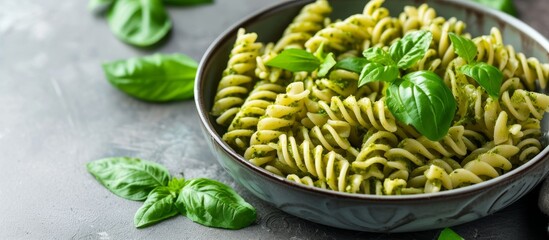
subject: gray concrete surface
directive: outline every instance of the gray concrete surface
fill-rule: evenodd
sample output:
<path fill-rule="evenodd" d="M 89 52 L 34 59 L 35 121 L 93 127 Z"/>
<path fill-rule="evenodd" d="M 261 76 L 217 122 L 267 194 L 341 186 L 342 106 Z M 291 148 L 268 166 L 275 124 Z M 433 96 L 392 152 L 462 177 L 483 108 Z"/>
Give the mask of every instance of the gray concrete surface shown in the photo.
<path fill-rule="evenodd" d="M 175 25 L 170 37 L 162 46 L 147 50 L 142 50 L 123 44 L 112 35 L 104 19 L 87 11 L 87 0 L 0 0 L 0 239 L 339 239 L 436 239 L 440 230 L 403 234 L 372 234 L 336 229 L 312 223 L 286 214 L 262 202 L 234 183 L 218 164 L 208 149 L 198 126 L 198 119 L 193 101 L 164 104 L 145 103 L 126 96 L 109 85 L 103 75 L 100 64 L 105 61 L 150 54 L 156 52 L 168 53 L 179 52 L 187 54 L 198 60 L 215 37 L 236 21 L 257 10 L 279 2 L 268 0 L 215 0 L 215 4 L 186 8 L 170 7 L 170 13 Z M 233 187 L 258 210 L 257 223 L 245 229 L 234 231 L 203 227 L 183 217 L 177 217 L 144 229 L 133 228 L 133 216 L 142 203 L 129 201 L 115 196 L 99 185 L 85 169 L 86 162 L 105 157 L 123 155 L 138 157 L 162 163 L 175 175 L 190 177 L 207 177 L 219 180 Z M 491 216 L 452 228 L 468 239 L 545 239 L 546 220 L 536 207 L 537 189 L 515 204 Z M 549 37 L 549 8 L 547 0 L 516 0 L 523 19 L 545 35 Z"/>

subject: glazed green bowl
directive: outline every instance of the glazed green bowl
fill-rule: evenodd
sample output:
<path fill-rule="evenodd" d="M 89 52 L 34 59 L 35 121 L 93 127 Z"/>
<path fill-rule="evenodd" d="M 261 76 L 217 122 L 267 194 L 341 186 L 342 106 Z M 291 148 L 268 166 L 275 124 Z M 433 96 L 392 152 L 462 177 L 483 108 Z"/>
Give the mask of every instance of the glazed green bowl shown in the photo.
<path fill-rule="evenodd" d="M 287 1 L 258 12 L 237 23 L 221 35 L 213 42 L 201 61 L 196 79 L 195 98 L 204 133 L 212 150 L 219 162 L 237 182 L 261 199 L 290 214 L 318 223 L 339 228 L 373 232 L 407 232 L 447 227 L 471 221 L 493 213 L 511 204 L 531 190 L 544 178 L 549 170 L 548 151 L 547 147 L 531 160 L 519 167 L 499 177 L 477 184 L 452 190 L 426 194 L 398 196 L 380 196 L 342 193 L 294 183 L 254 165 L 246 160 L 221 139 L 224 130 L 215 123 L 215 118 L 209 114 L 213 104 L 214 96 L 239 28 L 243 27 L 249 32 L 257 32 L 261 42 L 271 42 L 278 39 L 285 28 L 304 5 L 313 1 Z M 489 34 L 491 28 L 495 26 L 500 29 L 505 43 L 513 45 L 517 52 L 522 52 L 527 56 L 536 57 L 542 62 L 549 62 L 549 43 L 544 37 L 527 25 L 512 17 L 467 1 L 453 0 L 449 1 L 389 0 L 382 5 L 394 13 L 400 13 L 405 5 L 418 6 L 425 1 L 445 18 L 455 17 L 467 23 L 467 31 L 474 36 Z M 361 11 L 367 1 L 363 0 L 338 0 L 329 2 L 333 8 L 332 19 L 341 19 Z M 546 133 L 549 128 L 549 119 L 545 118 L 542 123 L 543 138 L 542 142 L 547 143 Z"/>

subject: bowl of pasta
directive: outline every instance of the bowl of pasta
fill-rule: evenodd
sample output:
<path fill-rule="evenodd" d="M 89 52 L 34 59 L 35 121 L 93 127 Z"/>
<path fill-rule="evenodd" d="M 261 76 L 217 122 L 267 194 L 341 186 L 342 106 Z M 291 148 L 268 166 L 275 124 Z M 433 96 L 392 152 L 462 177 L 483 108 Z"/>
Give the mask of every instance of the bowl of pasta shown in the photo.
<path fill-rule="evenodd" d="M 511 16 L 465 1 L 406 0 L 394 1 L 372 0 L 287 1 L 258 12 L 237 23 L 214 41 L 200 63 L 195 86 L 195 98 L 204 133 L 217 160 L 237 182 L 261 199 L 288 213 L 314 222 L 339 228 L 375 232 L 405 232 L 447 227 L 471 221 L 493 213 L 511 204 L 535 187 L 548 174 L 549 166 L 547 142 L 549 99 L 545 92 L 549 74 L 549 42 L 535 30 Z"/>

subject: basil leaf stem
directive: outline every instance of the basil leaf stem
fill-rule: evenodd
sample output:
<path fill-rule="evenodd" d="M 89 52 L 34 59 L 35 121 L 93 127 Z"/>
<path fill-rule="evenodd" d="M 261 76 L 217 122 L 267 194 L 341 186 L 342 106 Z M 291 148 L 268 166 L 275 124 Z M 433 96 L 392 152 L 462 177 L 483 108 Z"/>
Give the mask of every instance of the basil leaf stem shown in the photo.
<path fill-rule="evenodd" d="M 180 212 L 187 217 L 192 220 L 203 225 L 207 226 L 231 229 L 239 229 L 248 226 L 256 220 L 256 209 L 243 199 L 233 190 L 227 186 L 219 182 L 213 180 L 202 178 L 197 178 L 188 181 L 182 189 L 176 201 L 176 205 Z"/>
<path fill-rule="evenodd" d="M 151 46 L 165 37 L 172 27 L 172 23 L 165 9 L 161 0 L 116 0 L 107 15 L 107 19 L 112 32 L 121 40 L 125 42 L 136 46 L 143 47 Z"/>
<path fill-rule="evenodd" d="M 396 80 L 386 89 L 386 99 L 388 108 L 399 121 L 413 126 L 423 135 L 433 141 L 438 141 L 447 134 L 455 114 L 456 108 L 456 102 L 450 89 L 446 86 L 441 78 L 433 72 L 427 71 L 418 71 L 406 75 L 401 79 Z"/>
<path fill-rule="evenodd" d="M 177 197 L 177 192 L 172 191 L 167 187 L 162 186 L 156 188 L 151 191 L 141 208 L 136 212 L 134 219 L 134 223 L 135 227 L 139 228 L 148 226 L 166 219 L 177 215 L 178 211 L 174 204 Z"/>
<path fill-rule="evenodd" d="M 181 54 L 163 55 L 157 54 L 151 56 L 114 61 L 103 64 L 103 69 L 109 82 L 120 90 L 136 98 L 147 101 L 161 102 L 187 99 L 192 97 L 194 93 L 194 80 L 196 73 L 198 64 L 190 57 Z"/>
<path fill-rule="evenodd" d="M 107 158 L 94 161 L 87 164 L 87 170 L 104 186 L 109 190 L 116 195 L 126 199 L 140 201 L 145 200 L 149 194 L 154 188 L 167 185 L 170 177 L 168 170 L 164 167 L 156 163 L 135 158 L 123 157 L 117 157 L 113 158 Z"/>

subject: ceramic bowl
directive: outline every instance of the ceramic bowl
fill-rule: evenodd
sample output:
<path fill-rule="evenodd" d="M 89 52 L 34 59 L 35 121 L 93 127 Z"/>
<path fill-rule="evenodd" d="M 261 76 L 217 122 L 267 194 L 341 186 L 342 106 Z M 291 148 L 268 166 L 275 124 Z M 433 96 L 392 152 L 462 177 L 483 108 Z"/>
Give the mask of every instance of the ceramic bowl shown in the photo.
<path fill-rule="evenodd" d="M 493 213 L 513 203 L 537 185 L 545 176 L 549 169 L 548 153 L 549 148 L 546 148 L 529 162 L 499 177 L 474 185 L 437 193 L 400 196 L 378 196 L 342 193 L 310 187 L 292 182 L 253 165 L 246 160 L 221 139 L 224 130 L 215 123 L 215 118 L 209 114 L 217 87 L 239 28 L 244 27 L 249 32 L 257 32 L 261 42 L 270 42 L 278 39 L 284 29 L 303 6 L 312 1 L 287 1 L 258 12 L 248 17 L 231 27 L 214 41 L 202 59 L 196 79 L 195 98 L 204 133 L 211 148 L 220 163 L 237 182 L 261 199 L 290 214 L 314 222 L 339 228 L 375 232 L 400 232 L 415 231 L 447 227 L 471 221 Z M 392 14 L 400 13 L 405 5 L 418 5 L 426 1 L 440 15 L 447 19 L 453 16 L 467 23 L 467 31 L 474 36 L 489 34 L 490 28 L 494 26 L 501 30 L 505 43 L 513 45 L 517 51 L 536 58 L 543 62 L 549 62 L 549 43 L 544 37 L 527 25 L 512 17 L 467 1 L 448 1 L 393 0 L 385 2 L 383 6 L 389 9 Z M 343 19 L 347 16 L 361 11 L 367 1 L 363 0 L 339 0 L 330 2 L 333 8 L 332 19 Z M 544 133 L 549 129 L 549 118 L 545 118 L 542 124 Z"/>

